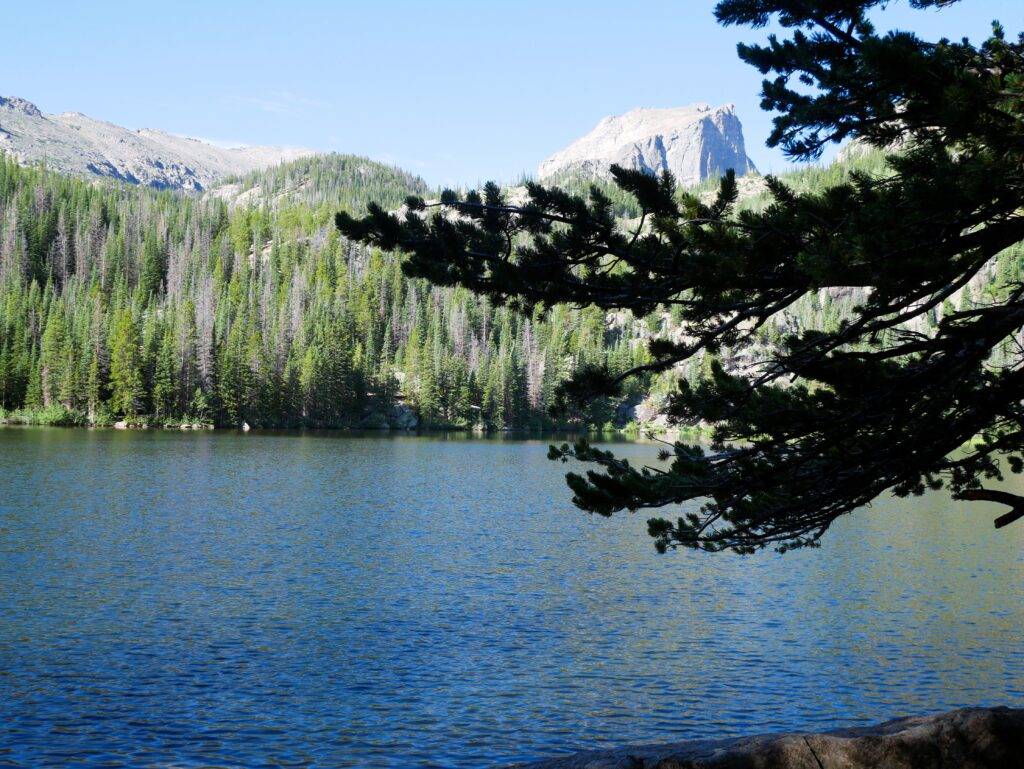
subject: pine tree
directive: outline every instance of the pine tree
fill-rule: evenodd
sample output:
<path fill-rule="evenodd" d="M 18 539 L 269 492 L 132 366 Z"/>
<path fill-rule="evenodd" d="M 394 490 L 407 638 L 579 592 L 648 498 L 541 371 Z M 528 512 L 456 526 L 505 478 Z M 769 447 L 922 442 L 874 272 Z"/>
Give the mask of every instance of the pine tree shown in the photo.
<path fill-rule="evenodd" d="M 736 175 L 728 172 L 711 202 L 678 190 L 673 179 L 613 166 L 614 182 L 636 203 L 641 223 L 633 233 L 616 226 L 613 199 L 597 184 L 585 195 L 529 184 L 526 205 L 510 206 L 495 183 L 463 195 L 446 190 L 437 205 L 412 196 L 404 220 L 377 205 L 362 219 L 340 211 L 335 223 L 347 237 L 406 254 L 405 273 L 446 286 L 458 284 L 519 309 L 568 303 L 642 315 L 670 306 L 681 325 L 677 337 L 652 341 L 649 361 L 617 374 L 591 356 L 589 340 L 580 336 L 581 364 L 560 392 L 566 404 L 623 393 L 626 380 L 671 370 L 699 355 L 753 351 L 759 329 L 789 312 L 813 319 L 785 338 L 754 370 L 730 370 L 717 362 L 694 387 L 684 380 L 669 406 L 674 421 L 714 425 L 713 448 L 675 443 L 666 470 L 641 469 L 585 442 L 551 449 L 553 459 L 593 462 L 595 471 L 567 476 L 578 507 L 603 514 L 704 500 L 703 507 L 673 520 L 653 517 L 648 526 L 660 549 L 683 547 L 742 552 L 816 545 L 835 520 L 888 491 L 905 496 L 946 485 L 958 499 L 997 501 L 1011 507 L 996 526 L 1024 517 L 1024 497 L 983 486 L 986 480 L 1024 469 L 1024 359 L 1018 354 L 1009 366 L 989 365 L 1009 337 L 1018 337 L 1024 325 L 1024 286 L 1016 284 L 972 304 L 969 285 L 1003 251 L 1024 239 L 1024 38 L 1009 41 L 999 25 L 979 47 L 965 41 L 926 42 L 909 32 L 878 33 L 869 18 L 883 0 L 721 0 L 715 12 L 722 24 L 777 25 L 785 32 L 765 45 L 740 45 L 739 56 L 765 74 L 761 104 L 776 113 L 769 143 L 796 159 L 816 159 L 828 144 L 852 139 L 887 155 L 881 167 L 832 179 L 824 190 L 805 191 L 767 176 L 768 197 L 760 207 L 739 207 Z M 820 297 L 824 291 L 855 290 L 862 298 L 841 322 L 824 327 Z M 928 312 L 961 291 L 961 309 L 942 317 L 932 335 L 920 331 Z M 492 373 L 485 389 L 488 399 L 503 401 Z M 951 0 L 912 0 L 913 6 L 942 8 Z"/>
<path fill-rule="evenodd" d="M 141 340 L 139 328 L 133 317 L 130 309 L 124 307 L 115 313 L 109 341 L 110 357 L 110 385 L 111 389 L 110 404 L 112 411 L 131 419 L 139 414 L 145 395 L 143 386 Z"/>
<path fill-rule="evenodd" d="M 139 279 L 139 290 L 144 295 L 158 294 L 165 279 L 167 267 L 166 258 L 156 233 L 152 230 L 147 232 L 143 241 L 141 263 L 141 273 Z"/>
<path fill-rule="evenodd" d="M 165 329 L 161 335 L 159 349 L 155 365 L 152 393 L 153 413 L 158 420 L 165 419 L 175 414 L 177 406 L 177 385 L 176 380 L 177 368 L 175 342 L 171 329 Z"/>

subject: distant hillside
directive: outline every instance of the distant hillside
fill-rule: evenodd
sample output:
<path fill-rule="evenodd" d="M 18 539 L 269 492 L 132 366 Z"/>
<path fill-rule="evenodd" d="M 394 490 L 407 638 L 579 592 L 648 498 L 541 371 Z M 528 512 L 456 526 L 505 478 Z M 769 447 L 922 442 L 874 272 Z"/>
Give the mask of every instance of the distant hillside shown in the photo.
<path fill-rule="evenodd" d="M 230 206 L 263 205 L 276 206 L 283 202 L 307 204 L 316 207 L 327 204 L 355 211 L 364 210 L 367 202 L 376 201 L 388 208 L 397 208 L 408 194 L 428 195 L 431 189 L 421 178 L 394 167 L 357 156 L 332 153 L 306 157 L 270 168 L 227 179 L 208 191 L 208 196 L 223 200 Z"/>
<path fill-rule="evenodd" d="M 61 173 L 109 178 L 128 183 L 162 189 L 202 191 L 220 179 L 264 168 L 310 154 L 308 150 L 273 147 L 220 147 L 195 139 L 182 137 L 151 129 L 131 130 L 75 112 L 45 115 L 31 102 L 16 97 L 0 98 L 0 149 L 23 163 L 43 162 L 50 168 Z"/>
<path fill-rule="evenodd" d="M 680 184 L 690 186 L 720 175 L 731 168 L 741 175 L 757 169 L 747 156 L 741 124 L 731 104 L 713 108 L 704 102 L 683 107 L 667 109 L 637 109 L 620 116 L 606 117 L 589 133 L 541 163 L 537 175 L 543 181 L 552 181 L 567 175 L 609 178 L 609 167 L 614 164 L 655 174 L 665 171 L 673 172 Z"/>
<path fill-rule="evenodd" d="M 605 423 L 616 415 L 609 404 L 597 404 L 556 424 L 547 413 L 557 384 L 578 365 L 606 365 L 616 372 L 645 361 L 647 352 L 619 333 L 607 333 L 604 312 L 564 307 L 526 317 L 457 288 L 441 288 L 402 276 L 398 257 L 345 241 L 332 224 L 336 210 L 359 212 L 371 198 L 395 209 L 409 193 L 427 191 L 421 180 L 364 159 L 341 156 L 316 158 L 234 182 L 245 199 L 232 207 L 219 195 L 196 196 L 121 184 L 100 184 L 40 167 L 19 165 L 0 154 L 0 421 L 108 424 L 122 419 L 135 424 L 198 426 L 409 428 L 418 425 L 504 429 Z"/>

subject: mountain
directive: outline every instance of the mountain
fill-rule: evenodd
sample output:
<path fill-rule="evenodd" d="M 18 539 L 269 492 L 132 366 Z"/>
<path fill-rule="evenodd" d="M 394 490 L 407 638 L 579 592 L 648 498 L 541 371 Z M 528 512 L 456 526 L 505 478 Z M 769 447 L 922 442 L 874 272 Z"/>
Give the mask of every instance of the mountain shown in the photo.
<path fill-rule="evenodd" d="M 199 191 L 228 176 L 239 175 L 312 154 L 307 150 L 257 146 L 221 147 L 197 139 L 182 137 L 151 129 L 131 130 L 75 112 L 47 115 L 31 102 L 17 97 L 0 97 L 0 151 L 10 154 L 23 163 L 45 162 L 49 168 L 62 173 L 110 178 L 129 183 L 157 188 Z"/>
<path fill-rule="evenodd" d="M 403 170 L 364 157 L 337 153 L 312 155 L 240 176 L 232 176 L 206 190 L 205 197 L 223 200 L 229 207 L 269 205 L 273 207 L 303 203 L 314 207 L 333 206 L 352 211 L 365 211 L 368 202 L 377 202 L 389 209 L 398 208 L 409 194 L 430 195 L 431 189 L 422 179 Z"/>
<path fill-rule="evenodd" d="M 402 275 L 399 255 L 369 249 L 340 237 L 332 221 L 338 209 L 361 214 L 370 200 L 395 210 L 409 193 L 432 194 L 423 180 L 363 158 L 340 155 L 313 156 L 223 181 L 200 195 L 165 194 L 143 185 L 103 184 L 36 165 L 23 166 L 0 154 L 0 421 L 111 422 L 123 417 L 154 424 L 303 427 L 412 425 L 511 428 L 643 423 L 665 426 L 664 401 L 680 379 L 696 380 L 707 363 L 698 357 L 667 371 L 630 380 L 620 399 L 596 402 L 556 423 L 549 414 L 558 384 L 581 365 L 604 365 L 614 376 L 649 361 L 646 342 L 657 337 L 685 343 L 676 309 L 667 305 L 645 316 L 565 306 L 526 315 L 454 287 L 440 287 Z M 728 371 L 744 371 L 773 353 L 781 339 L 810 328 L 834 328 L 867 299 L 863 291 L 843 288 L 812 292 L 762 326 L 756 344 L 742 351 L 721 350 L 718 357 Z M 950 307 L 969 308 L 1022 281 L 1024 248 L 1010 249 L 911 330 L 931 334 Z M 779 176 L 794 191 L 818 193 L 858 172 L 886 173 L 883 152 L 853 153 L 827 166 L 809 166 Z M 597 181 L 630 231 L 638 225 L 636 203 L 607 181 Z M 757 209 L 771 203 L 765 190 L 746 192 L 736 207 Z M 511 189 L 507 199 L 519 201 L 526 190 Z M 566 191 L 587 192 L 573 180 Z M 691 191 L 703 196 L 712 182 Z"/>
<path fill-rule="evenodd" d="M 538 178 L 547 181 L 569 175 L 609 178 L 609 167 L 614 164 L 655 173 L 671 171 L 682 186 L 692 186 L 732 168 L 740 175 L 757 171 L 746 153 L 741 124 L 731 103 L 714 108 L 704 102 L 683 107 L 664 109 L 635 109 L 623 115 L 606 117 L 589 133 L 541 163 L 538 170 Z"/>

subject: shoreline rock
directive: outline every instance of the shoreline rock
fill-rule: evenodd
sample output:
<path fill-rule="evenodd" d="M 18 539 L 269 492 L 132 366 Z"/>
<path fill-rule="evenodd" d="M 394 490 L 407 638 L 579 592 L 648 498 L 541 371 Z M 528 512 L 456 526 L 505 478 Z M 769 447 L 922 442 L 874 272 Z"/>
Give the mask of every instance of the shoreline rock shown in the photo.
<path fill-rule="evenodd" d="M 785 733 L 716 740 L 695 740 L 662 745 L 646 745 L 610 750 L 592 751 L 534 762 L 511 765 L 507 769 L 1016 769 L 1024 766 L 1024 708 L 995 707 L 991 708 L 964 708 L 937 715 L 902 718 L 872 726 L 842 729 L 821 733 Z"/>
<path fill-rule="evenodd" d="M 0 148 L 26 165 L 45 161 L 48 168 L 61 173 L 112 179 L 130 184 L 155 188 L 199 192 L 214 186 L 224 178 L 274 166 L 314 154 L 311 150 L 282 147 L 242 146 L 226 147 L 153 129 L 130 129 L 74 112 L 44 114 L 37 106 L 22 98 L 0 96 L 0 114 L 4 130 L 0 131 Z"/>

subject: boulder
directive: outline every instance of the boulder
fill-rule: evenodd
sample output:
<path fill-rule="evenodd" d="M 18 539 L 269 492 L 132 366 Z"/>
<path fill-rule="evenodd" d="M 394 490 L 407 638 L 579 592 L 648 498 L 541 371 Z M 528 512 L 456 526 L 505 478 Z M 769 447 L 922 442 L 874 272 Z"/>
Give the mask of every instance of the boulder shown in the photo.
<path fill-rule="evenodd" d="M 637 408 L 643 400 L 638 396 L 632 396 L 617 404 L 612 422 L 615 426 L 621 428 L 632 422 L 637 421 Z"/>
<path fill-rule="evenodd" d="M 358 429 L 373 430 L 388 430 L 391 426 L 386 416 L 379 411 L 373 411 L 364 416 L 358 425 Z"/>
<path fill-rule="evenodd" d="M 413 409 L 406 404 L 400 403 L 395 405 L 391 408 L 388 420 L 390 424 L 394 429 L 405 430 L 411 430 L 418 427 L 418 417 Z"/>
<path fill-rule="evenodd" d="M 938 715 L 904 718 L 869 727 L 844 729 L 825 733 L 792 733 L 719 740 L 702 740 L 591 752 L 515 766 L 519 769 L 1019 769 L 1024 766 L 1024 708 L 965 708 Z"/>
<path fill-rule="evenodd" d="M 666 411 L 669 399 L 665 396 L 656 396 L 652 395 L 638 403 L 634 410 L 634 418 L 643 426 L 656 430 L 662 430 L 667 429 L 669 425 Z"/>

